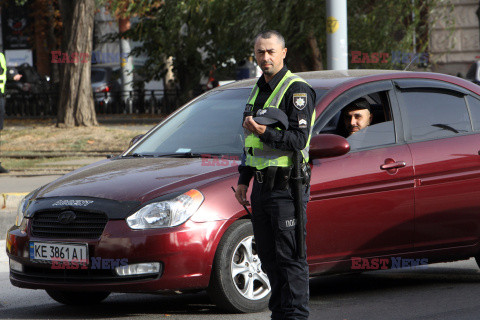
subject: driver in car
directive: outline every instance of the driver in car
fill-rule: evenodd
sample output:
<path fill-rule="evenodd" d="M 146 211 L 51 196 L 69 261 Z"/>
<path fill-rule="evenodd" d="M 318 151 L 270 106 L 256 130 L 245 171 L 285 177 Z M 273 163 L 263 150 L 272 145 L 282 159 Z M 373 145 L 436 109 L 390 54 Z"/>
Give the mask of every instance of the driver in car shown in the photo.
<path fill-rule="evenodd" d="M 359 98 L 346 106 L 342 111 L 342 117 L 345 125 L 346 131 L 346 137 L 347 137 L 367 127 L 371 124 L 373 116 L 371 112 L 370 105 L 368 101 L 364 98 Z"/>

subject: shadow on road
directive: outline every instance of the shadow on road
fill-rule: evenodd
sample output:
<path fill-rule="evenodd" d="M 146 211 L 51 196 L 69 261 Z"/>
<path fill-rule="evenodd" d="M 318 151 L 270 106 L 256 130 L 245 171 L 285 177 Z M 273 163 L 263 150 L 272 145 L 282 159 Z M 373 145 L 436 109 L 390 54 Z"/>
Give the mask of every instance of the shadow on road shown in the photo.
<path fill-rule="evenodd" d="M 113 294 L 102 303 L 100 304 L 86 306 L 65 306 L 51 300 L 45 292 L 45 304 L 38 306 L 34 306 L 13 308 L 9 308 L 8 313 L 8 319 L 72 319 L 125 318 L 130 318 L 143 315 L 151 315 L 166 316 L 176 314 L 195 315 L 207 314 L 211 315 L 218 314 L 222 314 L 221 310 L 216 308 L 210 301 L 206 293 L 189 294 L 174 296 L 155 295 L 145 294 Z"/>
<path fill-rule="evenodd" d="M 385 270 L 343 275 L 334 275 L 315 277 L 310 280 L 310 293 L 312 298 L 333 297 L 330 295 L 355 294 L 386 293 L 393 291 L 421 289 L 426 291 L 431 287 L 436 287 L 450 284 L 455 285 L 466 283 L 470 283 L 475 284 L 480 283 L 480 271 L 475 266 L 471 268 L 461 267 L 452 267 L 451 264 L 438 264 L 436 265 L 430 265 L 409 269 Z"/>
<path fill-rule="evenodd" d="M 205 291 L 194 294 L 174 295 L 170 296 L 146 294 L 113 294 L 101 304 L 84 307 L 74 307 L 61 305 L 53 301 L 45 295 L 46 304 L 35 306 L 8 308 L 6 314 L 9 319 L 79 319 L 88 318 L 92 319 L 131 318 L 135 317 L 147 318 L 151 315 L 158 317 L 167 317 L 188 319 L 194 315 L 199 319 L 253 319 L 243 314 L 221 316 L 224 312 L 211 303 Z M 331 275 L 318 277 L 311 279 L 310 284 L 312 309 L 317 301 L 341 303 L 341 298 L 354 296 L 360 300 L 369 300 L 369 296 L 375 296 L 379 295 L 387 299 L 389 295 L 393 296 L 400 295 L 407 296 L 413 292 L 428 296 L 431 289 L 440 288 L 458 287 L 464 284 L 480 284 L 480 273 L 477 268 L 444 266 L 443 265 L 428 266 L 413 270 L 395 270 L 377 271 L 347 275 Z M 268 310 L 265 315 L 268 319 Z"/>

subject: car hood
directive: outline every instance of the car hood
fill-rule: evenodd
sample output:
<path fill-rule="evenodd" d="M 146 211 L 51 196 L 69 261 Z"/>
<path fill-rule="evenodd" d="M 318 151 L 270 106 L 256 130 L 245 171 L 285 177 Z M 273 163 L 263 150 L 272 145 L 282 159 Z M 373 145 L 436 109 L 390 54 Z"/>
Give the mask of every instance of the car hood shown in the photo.
<path fill-rule="evenodd" d="M 236 173 L 238 162 L 234 161 L 226 165 L 212 165 L 204 159 L 164 158 L 114 158 L 101 161 L 74 171 L 56 180 L 40 189 L 34 198 L 61 197 L 92 197 L 124 201 L 136 201 L 145 202 L 165 194 L 189 190 Z"/>

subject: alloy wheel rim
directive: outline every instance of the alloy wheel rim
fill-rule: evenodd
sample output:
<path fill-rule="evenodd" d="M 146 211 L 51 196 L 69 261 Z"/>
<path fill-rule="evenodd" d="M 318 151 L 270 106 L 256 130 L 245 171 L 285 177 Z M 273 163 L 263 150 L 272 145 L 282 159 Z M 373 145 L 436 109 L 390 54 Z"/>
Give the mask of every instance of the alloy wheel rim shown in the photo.
<path fill-rule="evenodd" d="M 231 272 L 232 280 L 238 292 L 245 298 L 251 300 L 259 300 L 270 294 L 271 288 L 267 275 L 262 269 L 261 262 L 257 254 L 255 241 L 253 236 L 248 236 L 241 241 L 236 247 L 233 254 L 231 264 Z"/>

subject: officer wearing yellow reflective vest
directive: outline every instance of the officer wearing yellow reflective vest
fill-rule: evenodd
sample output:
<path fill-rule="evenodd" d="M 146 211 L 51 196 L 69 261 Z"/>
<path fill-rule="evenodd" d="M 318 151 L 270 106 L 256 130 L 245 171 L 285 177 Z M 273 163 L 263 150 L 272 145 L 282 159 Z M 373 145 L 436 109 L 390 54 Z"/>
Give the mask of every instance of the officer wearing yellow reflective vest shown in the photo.
<path fill-rule="evenodd" d="M 5 96 L 4 98 L 7 75 L 6 59 L 3 53 L 0 53 L 0 92 L 1 90 L 0 99 L 0 145 L 1 143 L 1 131 L 3 130 L 5 113 Z M 0 173 L 8 173 L 8 170 L 7 170 L 1 166 L 1 161 L 0 164 Z M 1 149 L 1 144 L 0 147 Z"/>
<path fill-rule="evenodd" d="M 309 298 L 308 266 L 305 258 L 300 258 L 297 253 L 298 244 L 295 237 L 296 220 L 291 178 L 292 158 L 293 151 L 302 151 L 304 172 L 303 195 L 304 214 L 309 197 L 309 180 L 308 149 L 314 118 L 315 92 L 303 79 L 291 73 L 284 65 L 284 59 L 286 55 L 285 41 L 282 35 L 274 30 L 261 32 L 255 39 L 255 57 L 263 73 L 252 90 L 245 109 L 243 125 L 245 132 L 245 150 L 239 170 L 240 175 L 235 196 L 241 205 L 249 205 L 246 195 L 249 183 L 254 178 L 251 196 L 253 230 L 257 248 L 262 264 L 262 269 L 267 273 L 271 286 L 271 295 L 268 308 L 272 311 L 272 319 L 307 319 L 309 314 L 308 302 Z M 288 126 L 282 126 L 280 120 L 270 125 L 260 124 L 255 121 L 271 108 L 277 108 L 284 112 L 288 121 Z M 306 234 L 305 225 L 301 227 Z"/>

